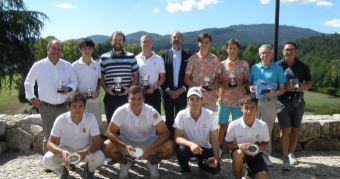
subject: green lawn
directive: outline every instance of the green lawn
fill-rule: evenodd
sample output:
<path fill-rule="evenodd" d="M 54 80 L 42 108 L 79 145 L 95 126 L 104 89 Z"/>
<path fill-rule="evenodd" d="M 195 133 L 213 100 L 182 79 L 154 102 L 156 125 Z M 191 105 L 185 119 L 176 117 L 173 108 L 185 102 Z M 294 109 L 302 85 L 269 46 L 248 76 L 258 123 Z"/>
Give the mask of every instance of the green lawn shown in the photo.
<path fill-rule="evenodd" d="M 308 113 L 312 113 L 317 112 L 322 108 L 332 109 L 332 110 L 336 109 L 336 111 L 340 111 L 340 97 L 330 97 L 327 95 L 318 93 L 310 92 L 306 92 L 305 95 L 306 106 L 306 110 Z M 20 103 L 17 98 L 17 92 L 14 88 L 11 93 L 12 94 L 9 94 L 9 90 L 5 90 L 0 93 L 0 113 L 10 114 L 23 113 L 25 109 L 29 109 L 32 107 L 29 105 Z M 104 115 L 103 99 L 104 95 L 104 91 L 101 89 L 100 97 L 101 99 L 101 111 Z M 164 115 L 164 111 L 163 106 L 161 110 L 162 115 Z M 326 110 L 326 114 L 328 110 Z"/>

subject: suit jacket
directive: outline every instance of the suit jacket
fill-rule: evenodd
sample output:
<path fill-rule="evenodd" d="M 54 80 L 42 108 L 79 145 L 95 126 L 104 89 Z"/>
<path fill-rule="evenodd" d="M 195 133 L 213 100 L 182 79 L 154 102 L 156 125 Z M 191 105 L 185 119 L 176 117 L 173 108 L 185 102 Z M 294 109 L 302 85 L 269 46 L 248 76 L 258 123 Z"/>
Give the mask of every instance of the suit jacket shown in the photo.
<path fill-rule="evenodd" d="M 166 74 L 166 80 L 164 84 L 163 83 L 162 88 L 164 95 L 166 92 L 164 91 L 168 88 L 171 90 L 175 90 L 175 88 L 173 84 L 174 79 L 173 78 L 173 51 L 170 49 L 163 54 L 161 55 L 164 61 L 165 68 Z M 184 83 L 184 79 L 186 67 L 188 62 L 188 58 L 190 57 L 190 54 L 189 54 L 182 49 L 181 60 L 179 75 L 178 84 L 177 89 L 183 86 L 184 86 L 187 88 L 189 87 Z"/>

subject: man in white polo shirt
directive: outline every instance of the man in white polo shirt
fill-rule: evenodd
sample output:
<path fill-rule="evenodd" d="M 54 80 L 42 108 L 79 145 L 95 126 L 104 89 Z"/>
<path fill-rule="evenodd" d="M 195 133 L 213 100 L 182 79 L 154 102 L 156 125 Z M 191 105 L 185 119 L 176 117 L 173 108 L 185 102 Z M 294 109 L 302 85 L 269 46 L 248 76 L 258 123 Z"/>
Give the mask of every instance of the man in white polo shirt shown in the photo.
<path fill-rule="evenodd" d="M 218 124 L 213 111 L 207 109 L 202 107 L 203 98 L 202 92 L 199 87 L 193 87 L 189 89 L 187 95 L 187 99 L 188 107 L 178 113 L 175 119 L 173 127 L 175 128 L 175 141 L 178 145 L 176 149 L 177 157 L 179 163 L 184 174 L 190 172 L 189 159 L 194 156 L 198 159 L 198 163 L 199 167 L 211 174 L 215 175 L 219 173 L 220 170 L 219 157 Z M 211 140 L 212 146 L 210 143 Z"/>
<path fill-rule="evenodd" d="M 225 138 L 228 147 L 231 151 L 232 162 L 235 178 L 240 179 L 242 174 L 243 163 L 246 163 L 252 174 L 251 175 L 252 178 L 258 178 L 265 179 L 269 178 L 268 170 L 265 162 L 262 156 L 262 152 L 268 148 L 269 136 L 267 124 L 263 121 L 256 118 L 257 105 L 258 101 L 254 96 L 245 96 L 241 103 L 242 103 L 241 109 L 243 113 L 243 117 L 231 122 L 229 125 L 226 137 Z M 255 149 L 254 153 L 249 153 L 247 149 L 251 144 L 256 144 L 258 147 L 260 152 L 256 154 Z"/>
<path fill-rule="evenodd" d="M 67 164 L 67 157 L 74 152 L 81 156 L 81 161 L 86 162 L 85 171 L 85 178 L 93 178 L 95 170 L 97 167 L 101 166 L 105 159 L 104 153 L 100 150 L 102 142 L 97 122 L 93 114 L 83 111 L 85 110 L 86 100 L 82 94 L 78 92 L 72 92 L 67 101 L 69 112 L 62 114 L 57 118 L 53 126 L 47 145 L 49 151 L 44 156 L 42 161 L 46 168 L 53 171 L 61 178 L 67 178 L 68 174 L 68 169 L 62 165 Z"/>
<path fill-rule="evenodd" d="M 145 103 L 150 105 L 154 108 L 160 113 L 161 107 L 161 95 L 159 89 L 159 88 L 165 81 L 165 68 L 163 58 L 158 55 L 152 51 L 153 45 L 152 41 L 152 37 L 148 34 L 141 36 L 140 43 L 142 48 L 142 52 L 136 56 L 136 59 L 139 66 L 140 83 L 143 87 L 143 80 L 141 80 L 147 76 L 148 80 L 147 84 L 149 85 L 147 90 L 145 92 Z"/>
<path fill-rule="evenodd" d="M 160 176 L 158 169 L 158 163 L 163 159 L 169 156 L 173 153 L 173 144 L 169 138 L 169 132 L 159 113 L 154 108 L 147 104 L 144 104 L 144 92 L 142 87 L 138 86 L 133 86 L 129 88 L 128 95 L 128 103 L 119 107 L 114 113 L 107 130 L 107 135 L 108 139 L 104 142 L 104 151 L 106 155 L 111 157 L 115 161 L 120 163 L 121 167 L 119 175 L 119 178 L 127 178 L 129 169 L 131 165 L 131 161 L 126 157 L 135 159 L 148 160 L 147 166 L 149 169 L 151 178 L 159 178 Z M 142 148 L 143 154 L 137 158 L 137 154 L 134 153 Z M 120 130 L 120 135 L 116 134 Z"/>
<path fill-rule="evenodd" d="M 26 99 L 30 101 L 34 107 L 39 108 L 40 115 L 41 115 L 44 138 L 43 152 L 45 153 L 47 151 L 46 146 L 47 141 L 49 137 L 53 124 L 57 116 L 67 111 L 66 103 L 66 99 L 71 91 L 76 90 L 77 84 L 77 79 L 70 63 L 62 59 L 61 58 L 63 47 L 63 43 L 55 38 L 48 43 L 47 48 L 47 57 L 34 63 L 24 81 Z M 38 85 L 38 93 L 39 97 L 34 95 L 34 87 L 36 81 Z"/>
<path fill-rule="evenodd" d="M 81 54 L 82 55 L 79 60 L 75 61 L 72 65 L 73 68 L 77 77 L 78 82 L 78 86 L 77 90 L 84 94 L 87 99 L 87 102 L 85 111 L 89 112 L 95 115 L 100 129 L 102 128 L 102 121 L 100 113 L 100 101 L 99 97 L 100 87 L 101 71 L 100 64 L 92 59 L 93 48 L 96 47 L 94 43 L 90 38 L 86 38 L 81 40 L 79 46 Z"/>

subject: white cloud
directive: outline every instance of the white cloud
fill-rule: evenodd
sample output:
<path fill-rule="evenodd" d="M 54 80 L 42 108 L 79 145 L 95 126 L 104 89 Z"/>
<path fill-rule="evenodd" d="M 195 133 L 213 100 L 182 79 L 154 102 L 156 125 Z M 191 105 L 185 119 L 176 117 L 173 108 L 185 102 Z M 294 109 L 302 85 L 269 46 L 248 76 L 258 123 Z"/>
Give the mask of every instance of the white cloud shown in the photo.
<path fill-rule="evenodd" d="M 340 27 L 340 19 L 332 19 L 334 20 L 325 21 L 323 24 L 323 25 L 331 27 L 336 27 L 334 28 L 339 27 Z"/>
<path fill-rule="evenodd" d="M 159 13 L 160 11 L 160 9 L 159 8 L 155 8 L 154 10 L 153 8 L 153 13 Z"/>
<path fill-rule="evenodd" d="M 282 0 L 282 3 L 289 4 L 316 4 L 318 6 L 324 6 L 329 7 L 334 6 L 334 3 L 330 2 L 332 1 L 326 0 Z"/>
<path fill-rule="evenodd" d="M 260 0 L 260 3 L 264 5 L 267 4 L 269 4 L 271 0 Z"/>
<path fill-rule="evenodd" d="M 167 3 L 168 3 L 166 9 L 167 11 L 171 13 L 182 12 L 187 12 L 191 11 L 195 9 L 201 10 L 205 8 L 207 6 L 213 5 L 218 3 L 219 0 L 168 0 Z"/>
<path fill-rule="evenodd" d="M 71 4 L 67 3 L 60 3 L 62 4 L 57 4 L 56 7 L 63 9 L 72 9 L 76 7 Z"/>

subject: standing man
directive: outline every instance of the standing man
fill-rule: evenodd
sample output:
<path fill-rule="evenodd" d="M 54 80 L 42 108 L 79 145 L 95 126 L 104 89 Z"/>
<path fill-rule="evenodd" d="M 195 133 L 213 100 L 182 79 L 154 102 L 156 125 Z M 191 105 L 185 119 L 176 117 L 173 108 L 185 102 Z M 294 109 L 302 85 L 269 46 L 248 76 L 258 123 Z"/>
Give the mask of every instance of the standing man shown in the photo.
<path fill-rule="evenodd" d="M 256 114 L 258 101 L 254 96 L 245 96 L 242 100 L 241 105 L 242 105 L 241 109 L 243 113 L 243 117 L 231 122 L 228 128 L 228 131 L 225 140 L 227 142 L 227 146 L 230 150 L 231 148 L 232 166 L 235 178 L 240 179 L 242 174 L 243 164 L 246 163 L 250 170 L 253 175 L 255 179 L 268 179 L 269 177 L 268 170 L 264 160 L 261 156 L 263 151 L 268 147 L 268 143 L 270 139 L 269 136 L 267 124 L 263 121 L 256 118 Z M 256 154 L 250 155 L 247 151 L 248 146 L 254 144 L 258 146 L 260 152 Z"/>
<path fill-rule="evenodd" d="M 272 132 L 277 112 L 277 97 L 284 93 L 284 84 L 286 81 L 282 68 L 278 65 L 272 62 L 273 54 L 273 50 L 272 46 L 268 44 L 265 44 L 259 47 L 259 54 L 261 62 L 253 65 L 249 77 L 250 87 L 250 91 L 255 93 L 259 101 L 258 106 L 257 114 L 257 118 L 261 119 L 267 123 L 269 133 L 270 137 L 268 149 L 262 156 L 265 161 L 267 166 L 272 166 L 272 163 L 269 157 L 271 153 L 272 148 L 271 143 L 272 137 Z"/>
<path fill-rule="evenodd" d="M 125 35 L 121 32 L 118 31 L 113 33 L 111 39 L 111 43 L 113 48 L 112 51 L 106 53 L 101 56 L 100 61 L 102 78 L 101 79 L 101 86 L 106 92 L 103 100 L 105 110 L 106 118 L 109 123 L 114 112 L 117 108 L 127 102 L 127 98 L 128 90 L 131 85 L 137 85 L 139 80 L 138 69 L 138 65 L 136 60 L 134 54 L 124 51 L 123 49 L 125 41 Z M 122 79 L 121 85 L 123 86 L 124 92 L 123 94 L 119 95 L 112 92 L 112 88 L 118 83 L 114 80 L 118 77 Z"/>
<path fill-rule="evenodd" d="M 191 157 L 195 157 L 198 159 L 198 163 L 199 167 L 211 174 L 215 175 L 219 173 L 220 170 L 219 155 L 218 123 L 213 111 L 207 109 L 202 107 L 203 97 L 201 89 L 198 87 L 193 87 L 189 89 L 187 94 L 188 106 L 187 108 L 179 112 L 177 116 L 174 123 L 175 133 L 175 141 L 177 145 L 178 145 L 176 149 L 177 159 L 184 174 L 190 172 L 189 160 Z"/>
<path fill-rule="evenodd" d="M 33 106 L 39 109 L 41 115 L 44 137 L 43 152 L 45 153 L 47 150 L 46 145 L 54 122 L 57 117 L 61 114 L 67 111 L 66 100 L 68 96 L 70 91 L 76 90 L 77 86 L 77 79 L 75 74 L 70 63 L 62 59 L 61 58 L 63 47 L 63 43 L 55 38 L 48 43 L 47 48 L 47 57 L 34 63 L 29 72 L 24 82 L 26 98 L 31 102 Z M 34 85 L 37 81 L 39 98 L 34 95 Z"/>
<path fill-rule="evenodd" d="M 85 110 L 86 100 L 83 94 L 78 92 L 72 92 L 67 101 L 67 106 L 70 111 L 60 115 L 56 120 L 53 126 L 47 145 L 49 151 L 44 156 L 42 161 L 45 166 L 56 173 L 61 178 L 67 178 L 69 173 L 67 168 L 63 164 L 67 164 L 67 159 L 70 154 L 75 153 L 80 156 L 80 160 L 86 162 L 85 171 L 85 178 L 93 178 L 94 174 L 96 168 L 102 165 L 105 158 L 104 153 L 100 150 L 102 143 L 98 126 L 95 117 L 92 113 L 84 112 Z"/>
<path fill-rule="evenodd" d="M 100 111 L 100 101 L 99 97 L 100 87 L 101 71 L 99 63 L 93 60 L 92 57 L 93 50 L 95 45 L 93 41 L 89 37 L 81 40 L 79 46 L 81 54 L 82 55 L 79 60 L 75 61 L 72 65 L 73 68 L 77 77 L 78 85 L 77 91 L 79 91 L 87 97 L 87 102 L 85 111 L 89 112 L 95 115 L 100 129 L 102 128 L 102 121 Z"/>
<path fill-rule="evenodd" d="M 162 86 L 163 93 L 162 98 L 163 96 L 163 107 L 165 112 L 166 120 L 166 124 L 170 132 L 171 139 L 173 139 L 174 131 L 173 125 L 175 117 L 179 111 L 185 108 L 187 104 L 186 93 L 188 88 L 184 82 L 185 69 L 187 65 L 188 59 L 190 56 L 187 52 L 183 50 L 182 46 L 183 42 L 183 37 L 182 33 L 178 32 L 174 32 L 171 36 L 171 40 L 172 48 L 164 53 L 162 57 L 164 60 L 166 76 L 165 82 Z"/>
<path fill-rule="evenodd" d="M 199 34 L 197 41 L 199 47 L 199 51 L 195 54 L 190 57 L 186 68 L 184 82 L 190 87 L 200 87 L 203 92 L 203 107 L 204 107 L 213 111 L 216 112 L 217 107 L 216 103 L 217 101 L 217 97 L 218 85 L 220 81 L 221 68 L 221 64 L 219 58 L 214 54 L 209 51 L 211 46 L 212 40 L 212 36 L 208 33 L 204 32 Z"/>
<path fill-rule="evenodd" d="M 133 86 L 129 89 L 128 96 L 128 103 L 121 106 L 115 111 L 109 124 L 107 131 L 107 139 L 104 144 L 104 150 L 107 156 L 111 157 L 115 161 L 121 163 L 120 168 L 119 178 L 128 178 L 128 171 L 132 163 L 123 156 L 128 156 L 131 158 L 137 158 L 134 154 L 137 148 L 142 149 L 143 153 L 138 159 L 148 160 L 147 166 L 150 172 L 151 178 L 159 178 L 158 165 L 161 160 L 172 155 L 173 151 L 173 142 L 169 138 L 169 133 L 167 128 L 159 113 L 152 107 L 144 103 L 144 92 L 142 87 L 138 86 Z M 116 132 L 120 131 L 120 135 Z"/>
<path fill-rule="evenodd" d="M 138 62 L 139 68 L 140 84 L 143 84 L 143 81 L 142 81 L 144 77 L 148 77 L 148 83 L 149 87 L 150 88 L 145 91 L 145 103 L 150 105 L 154 108 L 160 113 L 161 111 L 161 95 L 159 89 L 159 88 L 165 81 L 165 70 L 163 58 L 158 55 L 152 51 L 153 46 L 152 37 L 147 34 L 142 36 L 140 40 L 140 44 L 142 48 L 142 52 L 136 56 L 137 64 Z"/>
<path fill-rule="evenodd" d="M 284 58 L 276 63 L 281 66 L 285 72 L 285 75 L 287 79 L 286 88 L 287 92 L 278 98 L 277 108 L 278 106 L 277 115 L 281 131 L 281 139 L 283 162 L 283 169 L 288 171 L 291 165 L 297 165 L 298 163 L 294 155 L 295 150 L 299 134 L 299 131 L 304 111 L 305 102 L 303 97 L 304 91 L 310 89 L 313 84 L 308 66 L 296 58 L 296 51 L 297 47 L 294 42 L 288 41 L 283 46 L 283 52 Z"/>

